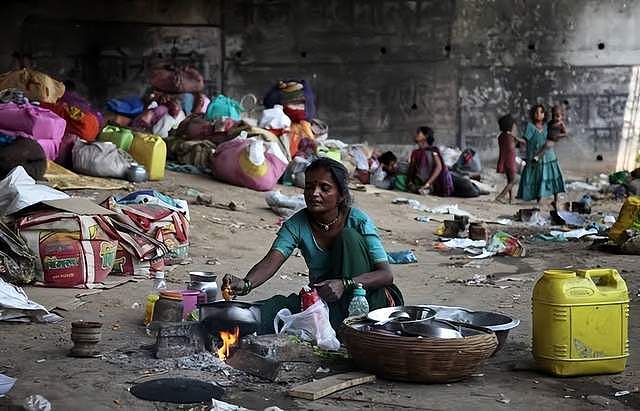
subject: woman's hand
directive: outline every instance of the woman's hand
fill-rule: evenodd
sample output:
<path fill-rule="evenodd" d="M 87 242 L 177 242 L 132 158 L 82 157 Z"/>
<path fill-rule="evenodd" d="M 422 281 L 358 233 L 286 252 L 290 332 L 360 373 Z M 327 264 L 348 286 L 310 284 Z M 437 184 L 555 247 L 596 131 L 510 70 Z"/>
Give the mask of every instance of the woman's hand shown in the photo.
<path fill-rule="evenodd" d="M 429 183 L 427 183 L 421 187 L 419 191 L 420 194 L 425 195 L 430 193 L 431 189 L 431 184 Z"/>
<path fill-rule="evenodd" d="M 344 293 L 344 285 L 341 279 L 333 279 L 320 282 L 313 285 L 317 290 L 321 298 L 327 302 L 336 302 L 341 298 Z"/>
<path fill-rule="evenodd" d="M 239 295 L 243 290 L 245 286 L 244 280 L 230 274 L 226 274 L 223 279 L 222 284 L 222 292 L 225 300 L 231 299 L 224 294 L 229 293 L 233 297 Z"/>

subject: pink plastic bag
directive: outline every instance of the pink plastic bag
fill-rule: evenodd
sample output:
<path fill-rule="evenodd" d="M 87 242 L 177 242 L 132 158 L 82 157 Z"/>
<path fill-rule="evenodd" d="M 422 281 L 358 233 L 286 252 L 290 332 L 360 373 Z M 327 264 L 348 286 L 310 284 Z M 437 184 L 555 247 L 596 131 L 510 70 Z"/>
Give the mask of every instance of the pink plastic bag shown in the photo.
<path fill-rule="evenodd" d="M 286 158 L 277 144 L 263 141 L 255 138 L 246 138 L 242 136 L 223 143 L 218 146 L 212 158 L 212 172 L 215 178 L 228 183 L 261 191 L 268 191 L 272 189 L 284 172 L 288 164 Z"/>
<path fill-rule="evenodd" d="M 18 105 L 14 103 L 0 104 L 0 132 L 15 136 L 19 135 L 33 138 L 41 145 L 48 159 L 53 160 L 57 158 L 58 152 L 64 133 L 66 125 L 65 120 L 49 110 L 29 104 Z"/>
<path fill-rule="evenodd" d="M 31 136 L 37 140 L 53 140 L 60 143 L 64 134 L 66 124 L 65 120 L 49 110 L 29 104 L 18 105 L 14 103 L 5 103 L 0 105 L 0 131 L 6 132 L 11 135 L 21 132 Z"/>

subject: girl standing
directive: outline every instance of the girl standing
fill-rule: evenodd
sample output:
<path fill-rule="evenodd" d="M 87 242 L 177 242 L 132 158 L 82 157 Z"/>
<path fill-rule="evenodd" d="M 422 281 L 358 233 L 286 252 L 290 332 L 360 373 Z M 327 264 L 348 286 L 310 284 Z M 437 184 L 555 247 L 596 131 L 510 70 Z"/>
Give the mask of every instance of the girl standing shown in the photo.
<path fill-rule="evenodd" d="M 550 147 L 543 151 L 538 161 L 534 161 L 536 156 L 544 146 L 547 140 L 548 129 L 545 123 L 546 112 L 543 105 L 537 104 L 531 109 L 531 121 L 527 124 L 525 132 L 523 136 L 527 143 L 526 156 L 526 165 L 523 171 L 519 186 L 517 198 L 527 201 L 535 200 L 539 203 L 541 198 L 553 195 L 554 199 L 553 206 L 557 208 L 558 198 L 558 193 L 565 192 L 564 181 L 554 148 Z"/>
<path fill-rule="evenodd" d="M 516 173 L 516 141 L 525 143 L 525 141 L 515 135 L 516 131 L 515 122 L 511 115 L 507 114 L 498 120 L 499 127 L 501 132 L 498 137 L 499 151 L 499 158 L 496 172 L 505 174 L 507 180 L 507 184 L 500 194 L 496 197 L 496 201 L 503 202 L 504 198 L 508 195 L 508 203 L 512 204 L 512 189 L 515 183 Z"/>

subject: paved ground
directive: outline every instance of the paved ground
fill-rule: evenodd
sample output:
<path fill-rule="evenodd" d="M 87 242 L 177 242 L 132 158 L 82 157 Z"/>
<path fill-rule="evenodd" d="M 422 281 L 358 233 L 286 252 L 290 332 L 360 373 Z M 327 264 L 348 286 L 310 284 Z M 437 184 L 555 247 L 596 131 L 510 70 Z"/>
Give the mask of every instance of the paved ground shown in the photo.
<path fill-rule="evenodd" d="M 413 220 L 417 213 L 405 206 L 390 204 L 396 193 L 380 193 L 356 193 L 356 205 L 369 213 L 383 230 L 381 234 L 388 252 L 413 248 L 419 260 L 418 264 L 394 267 L 395 281 L 403 291 L 408 303 L 432 303 L 501 311 L 521 320 L 521 325 L 513 331 L 504 350 L 487 362 L 477 376 L 463 382 L 444 385 L 414 385 L 384 381 L 341 392 L 329 398 L 313 402 L 292 400 L 282 393 L 288 387 L 243 379 L 214 363 L 202 370 L 171 368 L 166 375 L 186 375 L 227 384 L 227 401 L 254 409 L 275 405 L 285 409 L 341 409 L 350 408 L 451 410 L 486 409 L 536 410 L 640 409 L 640 392 L 614 398 L 615 391 L 636 389 L 640 386 L 639 309 L 640 277 L 637 257 L 612 255 L 590 250 L 588 243 L 538 243 L 528 240 L 529 256 L 521 259 L 498 257 L 462 267 L 469 260 L 460 260 L 461 253 L 433 250 L 435 222 L 418 223 Z M 0 324 L 0 372 L 19 378 L 9 397 L 0 400 L 0 409 L 9 409 L 31 394 L 42 394 L 52 402 L 55 410 L 146 410 L 175 408 L 136 399 L 127 390 L 131 383 L 146 373 L 158 372 L 166 365 L 139 359 L 142 346 L 152 341 L 141 322 L 145 295 L 151 290 L 151 281 L 147 280 L 82 298 L 88 303 L 75 310 L 64 312 L 65 322 L 57 324 Z M 620 375 L 561 379 L 532 372 L 530 303 L 531 291 L 536 278 L 546 267 L 586 267 L 615 267 L 623 273 L 632 297 L 630 329 L 631 353 L 627 369 Z M 214 195 L 216 202 L 245 201 L 246 211 L 235 212 L 192 205 L 192 264 L 177 267 L 167 276 L 176 287 L 188 279 L 187 272 L 200 269 L 243 275 L 267 250 L 277 230 L 277 217 L 266 207 L 261 194 L 215 182 L 207 178 L 170 173 L 167 179 L 153 187 L 182 198 L 189 188 Z M 68 356 L 70 322 L 78 319 L 103 321 L 104 325 L 102 349 L 106 359 L 73 359 Z M 275 293 L 297 292 L 306 282 L 304 261 L 293 256 L 272 280 L 251 295 L 251 299 L 260 299 Z M 512 214 L 519 206 L 499 205 L 485 197 L 471 200 L 426 198 L 420 200 L 430 206 L 453 203 L 481 218 L 489 219 Z M 518 280 L 503 282 L 508 288 L 466 286 L 448 282 L 454 279 L 469 279 L 475 274 L 492 274 Z M 78 291 L 28 288 L 27 292 L 32 299 L 47 305 L 73 297 Z M 587 394 L 608 398 L 609 406 L 594 405 L 586 399 Z M 598 203 L 595 210 L 617 211 L 620 205 L 615 203 Z M 108 193 L 103 192 L 82 192 L 100 202 Z M 212 267 L 205 262 L 216 257 L 221 263 Z M 524 229 L 505 228 L 509 231 L 530 234 Z M 291 188 L 282 188 L 287 193 L 297 192 Z"/>

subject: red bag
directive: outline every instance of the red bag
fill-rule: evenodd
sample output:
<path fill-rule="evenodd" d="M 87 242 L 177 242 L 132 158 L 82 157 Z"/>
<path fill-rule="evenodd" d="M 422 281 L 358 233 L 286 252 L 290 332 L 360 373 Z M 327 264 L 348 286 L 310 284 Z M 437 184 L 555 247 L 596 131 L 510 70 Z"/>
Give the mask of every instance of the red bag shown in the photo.
<path fill-rule="evenodd" d="M 91 284 L 103 282 L 113 268 L 118 243 L 113 232 L 113 228 L 107 218 L 102 216 L 84 216 L 67 212 L 51 211 L 45 211 L 27 215 L 19 220 L 17 226 L 20 234 L 24 239 L 30 249 L 36 256 L 37 280 L 49 287 L 82 287 L 91 288 Z"/>
<path fill-rule="evenodd" d="M 41 106 L 50 110 L 64 119 L 66 123 L 65 133 L 78 135 L 81 138 L 90 142 L 95 140 L 100 130 L 100 123 L 97 117 L 93 113 L 84 112 L 77 107 L 63 102 L 59 102 L 54 104 L 48 103 L 41 103 Z"/>
<path fill-rule="evenodd" d="M 153 68 L 150 75 L 150 83 L 154 89 L 169 93 L 200 92 L 204 91 L 204 80 L 201 74 L 193 67 L 178 68 L 168 65 Z"/>
<path fill-rule="evenodd" d="M 180 212 L 155 204 L 137 204 L 125 205 L 116 203 L 114 197 L 109 197 L 102 205 L 118 213 L 117 220 L 132 227 L 136 227 L 146 235 L 164 244 L 166 248 L 164 255 L 164 262 L 167 266 L 179 263 L 185 259 L 188 255 L 189 245 L 189 222 L 186 216 Z"/>

